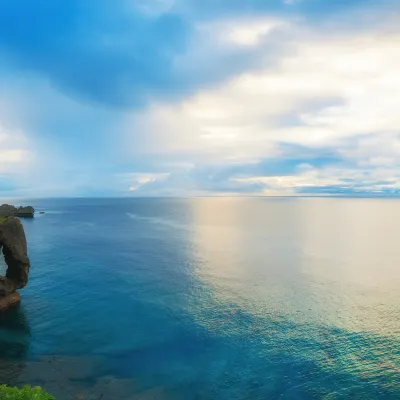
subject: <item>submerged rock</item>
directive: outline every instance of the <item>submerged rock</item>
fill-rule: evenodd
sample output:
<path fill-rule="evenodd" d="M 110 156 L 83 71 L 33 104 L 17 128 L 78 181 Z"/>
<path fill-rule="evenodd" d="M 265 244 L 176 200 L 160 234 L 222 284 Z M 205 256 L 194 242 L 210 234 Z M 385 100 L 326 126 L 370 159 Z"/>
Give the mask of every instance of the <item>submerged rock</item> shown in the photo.
<path fill-rule="evenodd" d="M 8 268 L 5 277 L 0 276 L 0 312 L 8 308 L 19 303 L 19 295 L 15 290 L 25 287 L 28 282 L 28 277 L 30 266 L 30 261 L 27 254 L 27 243 L 25 233 L 22 225 L 19 219 L 14 217 L 3 218 L 0 222 L 0 248 L 2 251 Z"/>
<path fill-rule="evenodd" d="M 24 207 L 20 207 L 18 208 L 12 205 L 4 204 L 0 206 L 0 217 L 7 217 L 12 216 L 26 218 L 31 218 L 34 216 L 34 212 L 35 212 L 34 208 L 30 206 Z"/>

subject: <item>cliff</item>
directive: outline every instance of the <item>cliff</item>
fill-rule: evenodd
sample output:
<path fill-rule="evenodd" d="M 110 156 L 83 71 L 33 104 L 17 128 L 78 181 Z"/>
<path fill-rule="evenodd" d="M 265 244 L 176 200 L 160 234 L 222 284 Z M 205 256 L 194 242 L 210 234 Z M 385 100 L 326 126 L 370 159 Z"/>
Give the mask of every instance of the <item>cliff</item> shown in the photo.
<path fill-rule="evenodd" d="M 19 219 L 14 217 L 5 218 L 1 216 L 0 221 L 0 248 L 4 256 L 7 267 L 6 277 L 0 276 L 0 311 L 2 311 L 18 303 L 19 303 L 19 295 L 15 290 L 25 287 L 28 282 L 28 275 L 30 267 L 30 261 L 27 254 L 27 243 L 25 233 L 22 225 Z"/>

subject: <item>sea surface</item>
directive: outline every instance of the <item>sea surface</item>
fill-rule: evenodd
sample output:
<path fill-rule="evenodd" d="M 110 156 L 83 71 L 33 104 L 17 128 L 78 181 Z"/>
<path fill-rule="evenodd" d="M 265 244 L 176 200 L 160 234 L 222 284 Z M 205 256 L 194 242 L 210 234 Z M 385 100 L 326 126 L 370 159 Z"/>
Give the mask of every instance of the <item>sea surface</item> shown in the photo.
<path fill-rule="evenodd" d="M 48 389 L 60 399 L 82 399 L 273 400 L 343 399 L 400 400 L 400 199 L 294 198 L 252 198 L 139 199 L 52 199 L 15 202 L 33 206 L 46 213 L 24 222 L 32 265 L 29 284 L 22 292 L 21 307 L 0 317 L 0 381 L 9 384 L 38 384 Z"/>

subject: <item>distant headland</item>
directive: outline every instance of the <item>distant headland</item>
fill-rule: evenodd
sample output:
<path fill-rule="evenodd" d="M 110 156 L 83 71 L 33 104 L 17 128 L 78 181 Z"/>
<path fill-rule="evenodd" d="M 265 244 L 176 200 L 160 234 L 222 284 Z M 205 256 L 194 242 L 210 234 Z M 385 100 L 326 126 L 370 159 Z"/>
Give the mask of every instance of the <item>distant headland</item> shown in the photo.
<path fill-rule="evenodd" d="M 20 207 L 18 208 L 12 205 L 4 204 L 0 206 L 0 217 L 14 217 L 31 218 L 34 216 L 35 210 L 33 207 L 29 206 L 24 207 Z"/>

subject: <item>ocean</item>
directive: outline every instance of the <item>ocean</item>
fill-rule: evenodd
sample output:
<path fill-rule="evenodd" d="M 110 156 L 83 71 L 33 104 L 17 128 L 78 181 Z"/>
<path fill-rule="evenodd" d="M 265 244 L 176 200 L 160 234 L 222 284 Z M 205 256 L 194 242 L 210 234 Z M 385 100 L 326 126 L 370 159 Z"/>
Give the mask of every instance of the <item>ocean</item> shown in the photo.
<path fill-rule="evenodd" d="M 21 291 L 22 302 L 19 308 L 0 316 L 0 383 L 41 385 L 60 399 L 140 399 L 217 400 L 400 399 L 400 199 L 324 198 L 235 198 L 157 199 L 125 198 L 121 199 L 52 199 L 23 201 L 46 213 L 23 221 L 32 265 L 29 285 Z"/>

